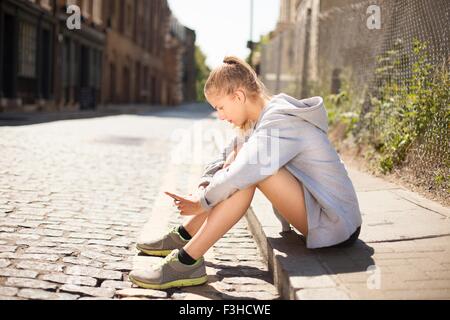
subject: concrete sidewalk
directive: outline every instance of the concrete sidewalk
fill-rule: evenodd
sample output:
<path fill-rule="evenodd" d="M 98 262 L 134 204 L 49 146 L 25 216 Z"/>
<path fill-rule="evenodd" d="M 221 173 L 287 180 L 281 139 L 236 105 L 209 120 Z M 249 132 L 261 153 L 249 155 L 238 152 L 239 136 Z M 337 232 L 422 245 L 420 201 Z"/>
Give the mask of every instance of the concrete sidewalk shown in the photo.
<path fill-rule="evenodd" d="M 450 299 L 450 209 L 426 199 L 401 187 L 346 166 L 357 191 L 363 218 L 363 224 L 360 239 L 353 247 L 342 249 L 329 249 L 307 250 L 302 236 L 293 231 L 281 234 L 281 224 L 274 216 L 272 206 L 258 190 L 247 217 L 249 224 L 272 274 L 282 299 Z"/>

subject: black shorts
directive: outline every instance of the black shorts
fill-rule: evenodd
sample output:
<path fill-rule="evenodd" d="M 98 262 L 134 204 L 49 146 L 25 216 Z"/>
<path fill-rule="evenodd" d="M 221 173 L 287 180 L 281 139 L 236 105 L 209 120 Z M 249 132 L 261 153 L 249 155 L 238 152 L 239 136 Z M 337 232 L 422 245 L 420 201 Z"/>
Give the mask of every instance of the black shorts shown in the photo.
<path fill-rule="evenodd" d="M 333 248 L 337 248 L 348 247 L 352 245 L 358 240 L 360 234 L 361 228 L 362 227 L 358 227 L 358 229 L 345 241 L 336 245 L 330 247 Z"/>

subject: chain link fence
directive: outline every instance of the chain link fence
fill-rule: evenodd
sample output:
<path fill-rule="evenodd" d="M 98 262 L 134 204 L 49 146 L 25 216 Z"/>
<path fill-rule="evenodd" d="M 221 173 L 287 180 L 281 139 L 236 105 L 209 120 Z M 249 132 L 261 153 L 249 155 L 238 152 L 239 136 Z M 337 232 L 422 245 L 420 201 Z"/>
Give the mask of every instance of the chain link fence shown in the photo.
<path fill-rule="evenodd" d="M 369 139 L 382 137 L 392 142 L 393 136 L 383 136 L 383 130 L 387 130 L 389 122 L 404 121 L 406 115 L 413 120 L 408 127 L 418 127 L 417 121 L 423 121 L 425 112 L 434 111 L 418 131 L 419 136 L 409 140 L 404 155 L 393 168 L 410 176 L 410 182 L 421 184 L 435 193 L 448 197 L 450 174 L 450 155 L 449 132 L 450 124 L 448 82 L 449 58 L 450 0 L 302 0 L 296 9 L 295 21 L 281 23 L 270 41 L 262 46 L 260 76 L 272 93 L 284 92 L 300 98 L 314 95 L 337 94 L 343 91 L 345 84 L 350 87 L 355 107 L 353 111 L 358 114 L 359 121 L 354 131 L 356 136 L 365 130 L 370 133 Z M 378 114 L 374 112 L 374 99 L 378 99 L 382 108 L 391 108 Z M 396 95 L 404 94 L 403 101 L 386 96 L 387 91 Z M 432 108 L 424 108 L 420 106 L 422 96 L 429 97 L 421 104 L 433 104 Z M 415 106 L 413 110 L 405 111 L 411 105 Z M 393 147 L 386 142 L 384 148 Z M 401 115 L 391 115 L 399 110 Z M 442 80 L 442 75 L 447 75 L 446 79 Z M 436 80 L 430 85 L 431 78 Z M 376 115 L 377 120 L 370 119 Z"/>

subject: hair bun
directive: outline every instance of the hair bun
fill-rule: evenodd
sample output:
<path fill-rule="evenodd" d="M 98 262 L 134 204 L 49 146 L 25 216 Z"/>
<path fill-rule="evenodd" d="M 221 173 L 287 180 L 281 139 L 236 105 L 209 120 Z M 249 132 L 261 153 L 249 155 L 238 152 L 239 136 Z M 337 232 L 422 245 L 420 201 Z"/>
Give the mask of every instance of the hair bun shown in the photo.
<path fill-rule="evenodd" d="M 225 59 L 224 57 L 223 63 L 231 65 L 236 65 L 240 63 L 234 58 L 232 57 L 226 57 Z"/>

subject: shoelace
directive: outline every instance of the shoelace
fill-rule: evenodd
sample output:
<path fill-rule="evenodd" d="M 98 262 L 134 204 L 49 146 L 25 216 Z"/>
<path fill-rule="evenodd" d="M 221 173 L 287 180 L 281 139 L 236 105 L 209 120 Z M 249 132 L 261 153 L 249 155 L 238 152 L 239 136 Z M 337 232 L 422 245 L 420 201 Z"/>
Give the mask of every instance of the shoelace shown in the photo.
<path fill-rule="evenodd" d="M 178 230 L 178 227 L 176 226 L 172 228 L 171 228 L 169 232 L 174 234 L 178 236 L 181 240 L 185 241 L 185 242 L 189 240 L 184 239 L 181 235 Z"/>
<path fill-rule="evenodd" d="M 169 262 L 175 258 L 176 256 L 177 258 L 178 251 L 173 251 L 173 252 L 157 263 L 152 268 L 156 270 L 159 269 L 165 264 Z M 169 233 L 174 233 L 178 234 L 178 228 L 179 227 L 175 226 L 169 229 Z"/>
<path fill-rule="evenodd" d="M 162 268 L 163 265 L 175 259 L 176 259 L 177 255 L 178 255 L 178 251 L 172 251 L 172 253 L 171 253 L 163 259 L 153 266 L 153 269 L 157 270 L 161 268 Z"/>
<path fill-rule="evenodd" d="M 178 234 L 178 228 L 179 227 L 176 226 L 172 227 L 170 230 L 169 228 L 169 233 L 173 233 Z"/>

